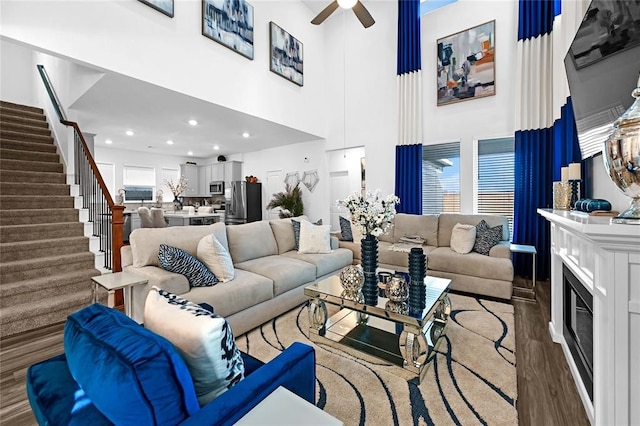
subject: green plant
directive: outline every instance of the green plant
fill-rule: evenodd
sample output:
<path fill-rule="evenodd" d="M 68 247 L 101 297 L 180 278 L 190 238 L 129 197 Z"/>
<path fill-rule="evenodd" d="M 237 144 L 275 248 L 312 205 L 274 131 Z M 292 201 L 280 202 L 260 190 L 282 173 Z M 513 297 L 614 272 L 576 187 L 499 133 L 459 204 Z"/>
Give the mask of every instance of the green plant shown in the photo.
<path fill-rule="evenodd" d="M 303 205 L 301 191 L 298 183 L 292 188 L 290 184 L 285 184 L 285 191 L 273 194 L 273 197 L 267 206 L 268 209 L 272 209 L 278 207 L 281 209 L 279 216 L 280 218 L 295 217 L 299 216 L 303 214 Z"/>

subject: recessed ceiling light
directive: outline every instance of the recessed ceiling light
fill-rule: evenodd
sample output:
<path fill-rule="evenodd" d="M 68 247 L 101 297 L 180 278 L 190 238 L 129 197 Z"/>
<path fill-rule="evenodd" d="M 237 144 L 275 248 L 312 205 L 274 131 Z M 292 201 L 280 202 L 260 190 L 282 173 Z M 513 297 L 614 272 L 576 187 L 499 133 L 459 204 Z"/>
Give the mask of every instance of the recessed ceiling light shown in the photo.
<path fill-rule="evenodd" d="M 111 144 L 113 143 L 112 140 L 108 139 L 106 141 L 105 139 L 105 144 Z"/>
<path fill-rule="evenodd" d="M 171 140 L 167 140 L 166 143 L 170 145 L 173 145 L 174 143 L 175 142 Z"/>
<path fill-rule="evenodd" d="M 190 156 L 193 156 L 194 155 L 192 151 L 188 151 L 188 153 L 186 153 Z"/>
<path fill-rule="evenodd" d="M 242 137 L 247 138 L 251 137 L 249 136 L 251 135 L 247 132 L 243 132 L 242 135 Z"/>
<path fill-rule="evenodd" d="M 135 135 L 133 134 L 135 133 L 131 130 L 127 130 L 126 133 L 126 135 L 131 136 Z"/>
<path fill-rule="evenodd" d="M 197 120 L 193 119 L 191 119 L 187 122 L 192 126 L 196 126 L 198 124 Z"/>
<path fill-rule="evenodd" d="M 219 150 L 220 149 L 218 145 L 214 145 L 213 148 L 215 150 Z"/>

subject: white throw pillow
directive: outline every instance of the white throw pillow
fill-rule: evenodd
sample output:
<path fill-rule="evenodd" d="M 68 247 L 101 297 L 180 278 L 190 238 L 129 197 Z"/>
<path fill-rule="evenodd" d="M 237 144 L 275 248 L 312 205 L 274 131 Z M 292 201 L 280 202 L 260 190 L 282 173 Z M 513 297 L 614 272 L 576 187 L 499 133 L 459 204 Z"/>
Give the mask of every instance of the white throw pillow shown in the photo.
<path fill-rule="evenodd" d="M 150 330 L 170 341 L 178 350 L 188 367 L 193 380 L 196 393 L 201 406 L 208 403 L 244 378 L 244 365 L 242 357 L 236 345 L 231 328 L 226 319 L 216 315 L 187 300 L 154 286 L 148 294 L 145 304 L 144 315 L 144 327 Z"/>
<path fill-rule="evenodd" d="M 197 257 L 216 277 L 220 282 L 227 282 L 233 279 L 235 274 L 234 266 L 230 254 L 217 239 L 214 234 L 203 237 L 199 242 L 197 248 Z"/>
<path fill-rule="evenodd" d="M 451 236 L 450 245 L 451 250 L 461 254 L 465 254 L 470 253 L 474 246 L 476 235 L 476 227 L 472 225 L 468 225 L 457 223 L 453 228 Z"/>
<path fill-rule="evenodd" d="M 303 220 L 300 223 L 300 236 L 298 253 L 302 254 L 319 253 L 331 253 L 330 236 L 330 225 L 315 225 L 307 221 Z"/>

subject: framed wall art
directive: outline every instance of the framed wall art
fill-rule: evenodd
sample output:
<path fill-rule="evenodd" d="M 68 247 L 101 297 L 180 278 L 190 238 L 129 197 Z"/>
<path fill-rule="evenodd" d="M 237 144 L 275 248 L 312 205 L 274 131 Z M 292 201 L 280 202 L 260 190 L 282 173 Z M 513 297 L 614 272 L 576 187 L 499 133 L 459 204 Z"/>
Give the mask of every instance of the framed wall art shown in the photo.
<path fill-rule="evenodd" d="M 286 79 L 291 81 L 299 86 L 303 86 L 303 44 L 298 40 L 283 29 L 273 22 L 270 22 L 270 70 Z"/>
<path fill-rule="evenodd" d="M 174 17 L 174 0 L 138 0 L 142 3 L 147 5 L 168 16 L 172 18 Z"/>
<path fill-rule="evenodd" d="M 437 40 L 437 105 L 440 106 L 462 101 L 495 95 L 495 20 L 459 32 Z"/>
<path fill-rule="evenodd" d="M 207 37 L 233 50 L 250 59 L 254 58 L 254 23 L 253 6 L 243 0 L 202 0 L 202 35 Z"/>

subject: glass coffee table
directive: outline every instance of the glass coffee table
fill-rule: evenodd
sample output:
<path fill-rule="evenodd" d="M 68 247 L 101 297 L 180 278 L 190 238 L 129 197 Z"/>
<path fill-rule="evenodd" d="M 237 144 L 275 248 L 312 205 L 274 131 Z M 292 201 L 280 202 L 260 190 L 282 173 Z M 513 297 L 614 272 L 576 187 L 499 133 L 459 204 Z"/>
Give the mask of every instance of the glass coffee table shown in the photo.
<path fill-rule="evenodd" d="M 351 296 L 343 290 L 338 274 L 320 281 L 305 288 L 304 292 L 309 300 L 310 339 L 315 342 L 328 344 L 357 356 L 359 351 L 395 364 L 414 374 L 421 381 L 435 352 L 441 337 L 445 334 L 447 322 L 451 309 L 451 305 L 448 293 L 451 280 L 426 276 L 425 280 L 426 290 L 426 306 L 420 313 L 410 312 L 406 304 L 394 303 L 383 297 L 379 297 L 377 306 L 365 305 L 360 299 Z M 329 317 L 327 305 L 338 307 L 337 313 Z"/>

